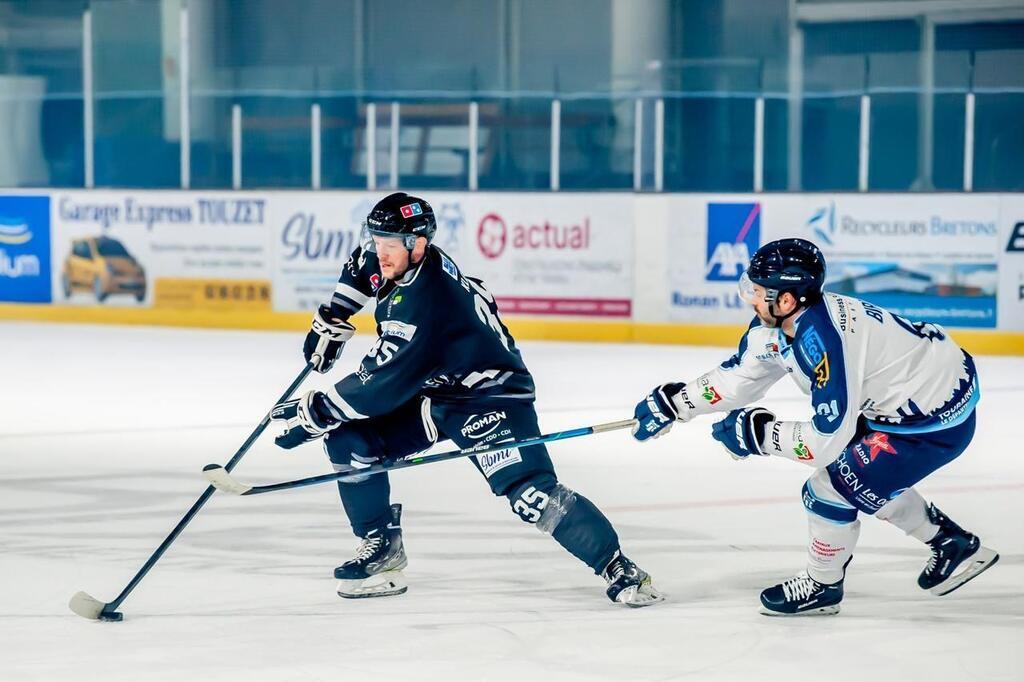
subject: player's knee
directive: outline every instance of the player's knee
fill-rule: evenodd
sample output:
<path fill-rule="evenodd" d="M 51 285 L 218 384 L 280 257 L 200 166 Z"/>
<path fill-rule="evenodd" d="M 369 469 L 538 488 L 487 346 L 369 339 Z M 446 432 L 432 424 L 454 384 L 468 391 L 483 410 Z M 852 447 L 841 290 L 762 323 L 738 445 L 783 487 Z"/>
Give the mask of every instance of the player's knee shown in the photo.
<path fill-rule="evenodd" d="M 323 438 L 324 449 L 336 472 L 357 471 L 368 467 L 377 460 L 377 456 L 369 440 L 355 429 L 351 429 L 343 427 L 329 433 Z M 359 483 L 365 481 L 369 476 L 357 476 L 338 482 L 344 484 Z"/>
<path fill-rule="evenodd" d="M 833 487 L 825 469 L 821 469 L 808 479 L 803 486 L 802 495 L 802 501 L 808 513 L 834 523 L 841 524 L 848 524 L 857 520 L 858 510 L 850 505 Z"/>

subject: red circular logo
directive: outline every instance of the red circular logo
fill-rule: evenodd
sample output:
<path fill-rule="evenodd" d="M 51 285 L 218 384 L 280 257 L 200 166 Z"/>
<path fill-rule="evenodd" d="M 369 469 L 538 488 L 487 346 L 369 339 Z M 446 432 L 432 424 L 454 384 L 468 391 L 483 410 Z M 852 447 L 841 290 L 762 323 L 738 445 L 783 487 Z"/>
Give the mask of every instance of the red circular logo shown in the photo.
<path fill-rule="evenodd" d="M 507 242 L 507 228 L 504 220 L 498 215 L 493 212 L 483 217 L 479 224 L 477 238 L 478 246 L 482 254 L 489 259 L 496 259 L 504 252 Z"/>

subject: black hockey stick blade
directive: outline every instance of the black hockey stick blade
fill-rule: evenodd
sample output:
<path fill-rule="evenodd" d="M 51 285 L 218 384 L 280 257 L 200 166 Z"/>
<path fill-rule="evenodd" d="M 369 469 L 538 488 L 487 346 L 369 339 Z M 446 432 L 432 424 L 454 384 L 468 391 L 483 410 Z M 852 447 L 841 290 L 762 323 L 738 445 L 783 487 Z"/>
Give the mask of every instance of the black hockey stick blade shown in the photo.
<path fill-rule="evenodd" d="M 227 470 L 216 464 L 208 464 L 203 469 L 203 475 L 211 485 L 220 490 L 238 495 L 253 495 L 314 485 L 357 477 L 361 477 L 435 462 L 505 450 L 528 447 L 550 442 L 632 427 L 637 423 L 634 418 L 541 435 L 514 442 L 497 443 L 434 454 L 416 454 L 400 459 L 380 462 L 359 470 L 338 472 L 266 485 L 249 485 L 232 478 Z"/>

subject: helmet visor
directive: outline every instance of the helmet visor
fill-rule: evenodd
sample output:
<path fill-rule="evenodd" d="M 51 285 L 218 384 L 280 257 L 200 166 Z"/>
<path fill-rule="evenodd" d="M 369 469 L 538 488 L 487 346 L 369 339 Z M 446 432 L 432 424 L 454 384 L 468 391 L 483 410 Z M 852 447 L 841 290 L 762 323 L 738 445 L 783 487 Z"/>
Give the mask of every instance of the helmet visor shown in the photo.
<path fill-rule="evenodd" d="M 365 220 L 362 223 L 359 238 L 359 244 L 364 253 L 376 253 L 376 251 L 372 236 Z"/>
<path fill-rule="evenodd" d="M 755 284 L 750 278 L 747 272 L 744 272 L 741 277 L 738 283 L 738 293 L 741 299 L 747 304 L 754 305 L 766 301 L 766 289 L 762 286 Z"/>
<path fill-rule="evenodd" d="M 411 250 L 415 247 L 416 239 L 416 235 L 408 234 L 398 234 L 391 232 L 371 229 L 365 220 L 361 223 L 360 240 L 360 245 L 365 253 L 376 253 L 377 250 L 374 241 L 374 237 L 386 239 L 394 239 L 401 242 L 406 249 Z"/>

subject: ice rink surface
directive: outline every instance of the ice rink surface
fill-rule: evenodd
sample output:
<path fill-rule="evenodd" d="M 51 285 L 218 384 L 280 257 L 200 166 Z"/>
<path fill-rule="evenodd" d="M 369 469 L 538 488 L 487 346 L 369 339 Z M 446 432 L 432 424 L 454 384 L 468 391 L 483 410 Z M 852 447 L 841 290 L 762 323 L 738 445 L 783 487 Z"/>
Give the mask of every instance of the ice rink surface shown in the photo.
<path fill-rule="evenodd" d="M 603 581 L 495 499 L 469 462 L 456 460 L 392 474 L 393 500 L 403 502 L 410 591 L 401 597 L 352 601 L 336 597 L 332 570 L 356 548 L 332 484 L 247 498 L 216 494 L 124 604 L 124 623 L 93 623 L 71 614 L 66 601 L 79 589 L 105 601 L 115 597 L 206 486 L 199 469 L 208 462 L 225 463 L 301 368 L 301 334 L 0 323 L 0 648 L 3 680 L 672 680 L 1024 680 L 1024 464 L 1019 437 L 1024 401 L 1024 358 L 978 358 L 982 389 L 978 433 L 968 452 L 919 486 L 924 495 L 1002 554 L 999 565 L 949 597 L 935 598 L 916 587 L 928 548 L 883 522 L 865 518 L 839 617 L 771 619 L 757 613 L 758 591 L 794 574 L 804 563 L 806 522 L 799 489 L 812 469 L 781 459 L 735 462 L 710 438 L 710 417 L 677 426 L 663 439 L 639 446 L 624 431 L 581 438 L 549 447 L 562 481 L 590 497 L 616 525 L 626 553 L 652 574 L 667 602 L 631 611 L 606 601 Z M 628 418 L 635 402 L 656 382 L 693 377 L 733 351 L 729 349 L 524 342 L 523 354 L 538 382 L 538 410 L 544 431 Z M 276 448 L 267 432 L 234 472 L 245 481 L 270 482 L 330 471 L 326 457 L 316 444 L 288 452 Z M 807 418 L 810 408 L 792 385 L 781 382 L 763 403 L 786 417 Z M 350 345 L 333 377 L 352 369 L 373 338 L 359 335 Z M 306 386 L 327 385 L 324 377 L 313 377 Z"/>

